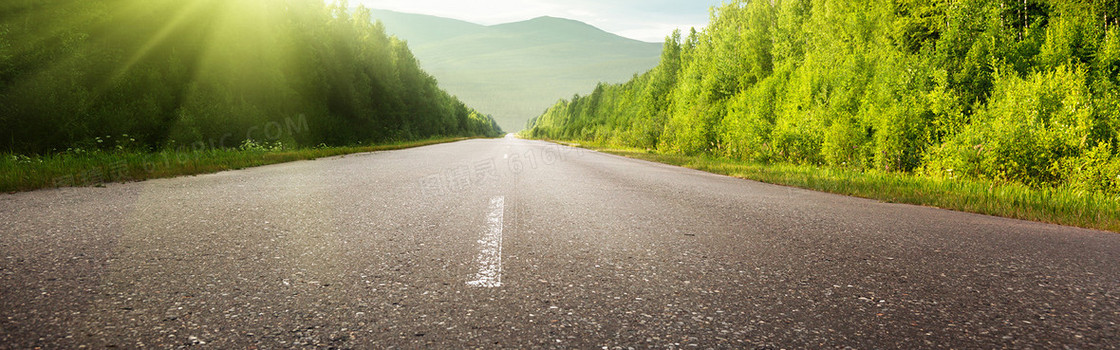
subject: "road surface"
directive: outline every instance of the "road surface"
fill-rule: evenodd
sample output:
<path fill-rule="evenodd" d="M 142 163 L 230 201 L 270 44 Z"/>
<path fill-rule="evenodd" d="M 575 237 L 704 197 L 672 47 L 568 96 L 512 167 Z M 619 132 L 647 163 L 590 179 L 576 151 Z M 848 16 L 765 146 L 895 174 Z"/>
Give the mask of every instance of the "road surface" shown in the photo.
<path fill-rule="evenodd" d="M 0 195 L 0 348 L 150 347 L 271 348 L 447 348 L 846 348 L 1109 348 L 1120 344 L 1120 235 L 833 195 L 765 184 L 539 142 L 510 139 L 465 141 L 419 148 L 299 162 L 201 176 Z"/>

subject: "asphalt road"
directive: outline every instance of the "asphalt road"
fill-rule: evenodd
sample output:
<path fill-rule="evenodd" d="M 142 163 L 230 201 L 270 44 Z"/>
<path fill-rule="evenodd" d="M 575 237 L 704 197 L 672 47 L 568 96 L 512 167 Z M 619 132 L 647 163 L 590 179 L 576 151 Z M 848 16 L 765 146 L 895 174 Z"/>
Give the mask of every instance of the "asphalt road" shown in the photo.
<path fill-rule="evenodd" d="M 508 139 L 468 141 L 411 149 L 291 163 L 202 176 L 0 195 L 0 348 L 152 347 L 271 348 L 445 348 L 449 347 L 578 348 L 1077 348 L 1116 348 L 1120 340 L 1120 235 L 840 196 L 764 184 L 538 142 Z"/>

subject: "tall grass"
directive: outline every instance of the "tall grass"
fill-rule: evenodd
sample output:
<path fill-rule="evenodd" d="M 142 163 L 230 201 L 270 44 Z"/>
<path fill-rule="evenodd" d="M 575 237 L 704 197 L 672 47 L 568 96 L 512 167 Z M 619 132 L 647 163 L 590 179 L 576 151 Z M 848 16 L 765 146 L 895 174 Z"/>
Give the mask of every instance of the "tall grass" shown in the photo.
<path fill-rule="evenodd" d="M 928 206 L 960 211 L 1063 225 L 1120 232 L 1120 197 L 1098 193 L 1091 193 L 1060 188 L 1034 188 L 1019 184 L 957 178 L 934 178 L 902 173 L 853 170 L 788 164 L 759 164 L 705 156 L 687 156 L 652 153 L 644 150 L 591 147 L 603 152 L 769 183 L 891 202 Z"/>
<path fill-rule="evenodd" d="M 168 150 L 157 152 L 125 151 L 103 151 L 77 152 L 31 157 L 0 153 L 0 192 L 15 192 L 49 188 L 83 186 L 96 186 L 109 182 L 122 182 L 219 172 L 272 164 L 349 154 L 409 148 L 463 140 L 467 138 L 434 138 L 425 140 L 361 146 L 308 148 L 286 150 L 277 148 L 255 147 L 236 149 L 211 149 L 195 151 L 180 151 Z"/>

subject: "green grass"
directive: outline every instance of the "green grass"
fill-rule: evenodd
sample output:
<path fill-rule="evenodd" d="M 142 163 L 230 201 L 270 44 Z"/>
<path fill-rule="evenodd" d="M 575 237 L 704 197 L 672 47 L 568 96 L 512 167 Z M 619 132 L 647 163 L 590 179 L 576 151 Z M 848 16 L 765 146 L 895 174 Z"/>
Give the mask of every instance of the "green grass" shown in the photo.
<path fill-rule="evenodd" d="M 581 146 L 612 154 L 684 167 L 751 180 L 896 203 L 910 204 L 1077 227 L 1120 232 L 1120 196 L 1069 190 L 1033 188 L 1020 184 L 967 179 L 933 178 L 910 174 L 886 172 L 870 172 L 824 167 L 782 164 L 757 164 L 707 156 L 687 156 L 653 153 L 646 150 L 588 146 Z"/>
<path fill-rule="evenodd" d="M 8 154 L 0 155 L 0 192 L 17 192 L 49 188 L 83 186 L 98 186 L 110 182 L 123 182 L 211 173 L 295 161 L 358 153 L 402 149 L 464 140 L 468 138 L 437 138 L 424 140 L 363 146 L 311 148 L 288 150 L 266 150 L 214 149 L 199 151 L 171 151 L 153 152 L 117 151 L 113 152 L 105 151 L 60 154 L 35 157 L 27 157 Z"/>

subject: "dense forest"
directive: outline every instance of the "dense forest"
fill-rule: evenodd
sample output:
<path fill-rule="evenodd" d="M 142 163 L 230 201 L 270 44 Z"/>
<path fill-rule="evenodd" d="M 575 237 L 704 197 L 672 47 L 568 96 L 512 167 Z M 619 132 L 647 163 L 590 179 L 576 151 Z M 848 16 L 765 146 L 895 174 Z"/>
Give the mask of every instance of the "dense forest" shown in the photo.
<path fill-rule="evenodd" d="M 1067 0 L 775 0 L 771 1 L 733 1 L 713 10 L 710 25 L 701 32 L 675 33 L 667 39 L 659 66 L 625 84 L 598 86 L 592 94 L 562 101 L 528 124 L 525 133 L 531 137 L 591 141 L 612 145 L 645 148 L 667 153 L 716 156 L 756 162 L 783 162 L 954 178 L 961 176 L 1088 191 L 1120 193 L 1120 0 L 1071 1 Z"/>
<path fill-rule="evenodd" d="M 328 5 L 321 0 L 7 0 L 0 4 L 0 143 L 10 153 L 39 154 L 64 151 L 71 147 L 157 149 L 193 147 L 236 147 L 246 140 L 301 146 L 341 145 L 414 139 L 435 136 L 497 136 L 501 131 L 490 117 L 479 114 L 439 88 L 435 79 L 423 71 L 405 43 L 386 34 L 382 25 L 370 21 L 369 10 L 351 10 L 344 1 Z"/>

